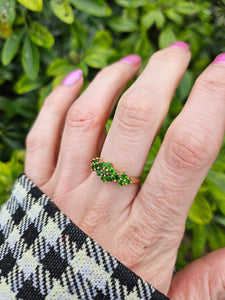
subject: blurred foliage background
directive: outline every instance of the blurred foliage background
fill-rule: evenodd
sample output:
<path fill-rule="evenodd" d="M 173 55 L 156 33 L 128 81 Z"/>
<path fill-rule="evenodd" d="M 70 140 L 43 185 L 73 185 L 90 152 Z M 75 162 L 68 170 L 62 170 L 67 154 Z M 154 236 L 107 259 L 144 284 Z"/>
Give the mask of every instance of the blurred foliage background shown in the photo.
<path fill-rule="evenodd" d="M 82 68 L 85 78 L 85 88 L 99 70 L 105 66 L 130 53 L 136 53 L 142 56 L 144 67 L 152 53 L 178 40 L 182 40 L 190 43 L 192 54 L 192 60 L 188 70 L 175 94 L 169 113 L 157 138 L 150 152 L 142 178 L 143 182 L 154 160 L 168 126 L 181 110 L 187 98 L 195 79 L 212 60 L 220 53 L 225 51 L 225 0 L 212 1 L 156 0 L 117 0 L 113 1 L 95 0 L 0 0 L 0 47 L 1 51 L 0 78 L 0 204 L 6 200 L 19 173 L 23 171 L 23 166 L 25 153 L 24 148 L 25 137 L 35 118 L 45 98 L 62 80 L 73 69 Z M 178 270 L 184 267 L 187 263 L 209 251 L 225 246 L 225 139 L 220 153 L 196 197 L 188 216 L 184 238 L 178 254 L 177 265 Z M 111 120 L 106 124 L 109 128 Z"/>

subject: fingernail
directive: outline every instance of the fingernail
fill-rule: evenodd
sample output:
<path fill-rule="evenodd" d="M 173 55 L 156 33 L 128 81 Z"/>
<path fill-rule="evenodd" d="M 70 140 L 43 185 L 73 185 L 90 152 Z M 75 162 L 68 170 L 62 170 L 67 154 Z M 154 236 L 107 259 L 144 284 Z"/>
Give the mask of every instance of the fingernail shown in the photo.
<path fill-rule="evenodd" d="M 168 46 L 171 47 L 177 47 L 182 49 L 186 51 L 189 51 L 190 47 L 188 44 L 182 41 L 179 41 L 175 42 Z"/>
<path fill-rule="evenodd" d="M 223 53 L 219 54 L 214 60 L 213 63 L 216 63 L 225 64 L 225 53 Z"/>
<path fill-rule="evenodd" d="M 131 65 L 139 65 L 141 63 L 141 59 L 139 55 L 133 54 L 131 55 L 126 56 L 121 59 L 120 58 L 120 62 L 124 62 Z"/>
<path fill-rule="evenodd" d="M 68 74 L 62 82 L 62 85 L 72 85 L 79 80 L 82 76 L 82 74 L 83 74 L 81 69 L 77 69 Z"/>

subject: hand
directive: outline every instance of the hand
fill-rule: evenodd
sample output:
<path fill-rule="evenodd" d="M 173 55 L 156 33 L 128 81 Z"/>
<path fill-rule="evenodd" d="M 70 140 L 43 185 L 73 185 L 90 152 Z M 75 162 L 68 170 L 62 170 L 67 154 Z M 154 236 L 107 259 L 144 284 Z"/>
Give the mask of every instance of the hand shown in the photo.
<path fill-rule="evenodd" d="M 84 92 L 78 98 L 83 82 L 80 70 L 73 72 L 47 98 L 27 138 L 27 151 L 25 172 L 54 202 L 71 220 L 125 265 L 159 290 L 174 299 L 221 299 L 225 283 L 225 248 L 196 261 L 173 277 L 177 253 L 183 234 L 188 211 L 199 188 L 220 149 L 224 135 L 225 125 L 225 54 L 223 54 L 203 72 L 197 80 L 187 102 L 182 111 L 169 128 L 157 157 L 142 187 L 137 184 L 130 184 L 122 187 L 113 182 L 102 182 L 95 172 L 91 171 L 90 160 L 99 156 L 106 162 L 112 162 L 115 168 L 135 177 L 140 177 L 148 154 L 154 139 L 166 116 L 174 93 L 188 65 L 191 55 L 187 44 L 178 42 L 167 48 L 157 52 L 151 57 L 147 66 L 135 82 L 121 97 L 108 135 L 105 134 L 105 124 L 111 113 L 118 98 L 130 80 L 138 73 L 141 63 L 140 57 L 132 55 L 103 69 Z"/>

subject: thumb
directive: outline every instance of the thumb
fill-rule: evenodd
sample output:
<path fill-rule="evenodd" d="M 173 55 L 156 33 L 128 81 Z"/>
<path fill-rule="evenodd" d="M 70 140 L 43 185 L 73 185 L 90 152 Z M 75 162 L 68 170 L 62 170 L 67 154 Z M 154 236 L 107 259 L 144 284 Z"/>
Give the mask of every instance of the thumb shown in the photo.
<path fill-rule="evenodd" d="M 178 273 L 173 277 L 168 295 L 168 297 L 174 300 L 205 299 L 211 299 L 216 300 L 225 299 L 225 248 L 213 252 L 195 261 Z"/>

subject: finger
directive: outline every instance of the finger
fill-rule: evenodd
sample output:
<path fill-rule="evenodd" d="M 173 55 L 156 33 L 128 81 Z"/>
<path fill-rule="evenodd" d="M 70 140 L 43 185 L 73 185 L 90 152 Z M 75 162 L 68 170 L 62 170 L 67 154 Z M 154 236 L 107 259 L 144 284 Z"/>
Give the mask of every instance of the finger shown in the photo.
<path fill-rule="evenodd" d="M 25 171 L 28 177 L 32 180 L 40 187 L 47 182 L 54 171 L 58 154 L 58 150 L 61 137 L 61 131 L 67 111 L 76 98 L 83 84 L 82 71 L 80 70 L 75 70 L 67 76 L 60 86 L 59 86 L 47 97 L 35 122 L 27 137 L 26 144 L 26 152 Z"/>
<path fill-rule="evenodd" d="M 116 111 L 114 119 L 102 150 L 101 157 L 104 161 L 112 162 L 114 167 L 122 173 L 125 171 L 129 176 L 138 177 L 141 175 L 151 145 L 167 113 L 173 95 L 186 69 L 190 59 L 190 54 L 188 44 L 180 44 L 186 46 L 185 49 L 178 47 L 175 43 L 176 47 L 169 47 L 154 54 L 151 58 L 146 68 L 129 90 L 124 94 L 119 103 Z M 134 196 L 139 186 L 134 184 L 126 187 L 127 199 L 131 200 Z M 121 188 L 118 187 L 117 192 L 121 195 Z M 127 206 L 128 202 L 124 201 L 122 205 Z M 120 199 L 120 196 L 114 198 Z"/>
<path fill-rule="evenodd" d="M 205 70 L 196 82 L 185 106 L 180 114 L 170 127 L 155 161 L 149 174 L 136 199 L 133 204 L 131 217 L 138 219 L 141 215 L 139 226 L 143 229 L 142 225 L 147 228 L 149 234 L 145 239 L 149 239 L 154 236 L 154 240 L 159 240 L 155 244 L 159 243 L 165 246 L 159 248 L 162 255 L 166 254 L 170 259 L 165 260 L 162 267 L 162 261 L 158 263 L 159 268 L 169 270 L 163 273 L 164 278 L 172 273 L 176 258 L 176 254 L 184 231 L 187 214 L 191 204 L 200 186 L 217 155 L 221 146 L 224 135 L 225 125 L 225 64 L 213 63 Z"/>
<path fill-rule="evenodd" d="M 193 262 L 175 275 L 172 280 L 168 296 L 169 297 L 174 300 L 179 300 L 183 299 L 187 300 L 198 299 L 216 299 L 214 300 L 224 299 L 225 274 L 224 270 L 225 266 L 225 248 L 213 252 Z"/>
<path fill-rule="evenodd" d="M 96 77 L 86 90 L 74 104 L 69 111 L 66 119 L 59 158 L 56 170 L 52 180 L 54 182 L 59 182 L 63 183 L 57 188 L 59 195 L 61 187 L 65 190 L 71 190 L 78 184 L 84 181 L 89 176 L 91 171 L 90 164 L 91 159 L 98 155 L 98 150 L 105 127 L 106 122 L 118 97 L 127 84 L 137 73 L 140 67 L 141 61 L 140 57 L 136 55 L 132 55 L 125 58 L 121 61 L 113 64 L 100 71 Z"/>

